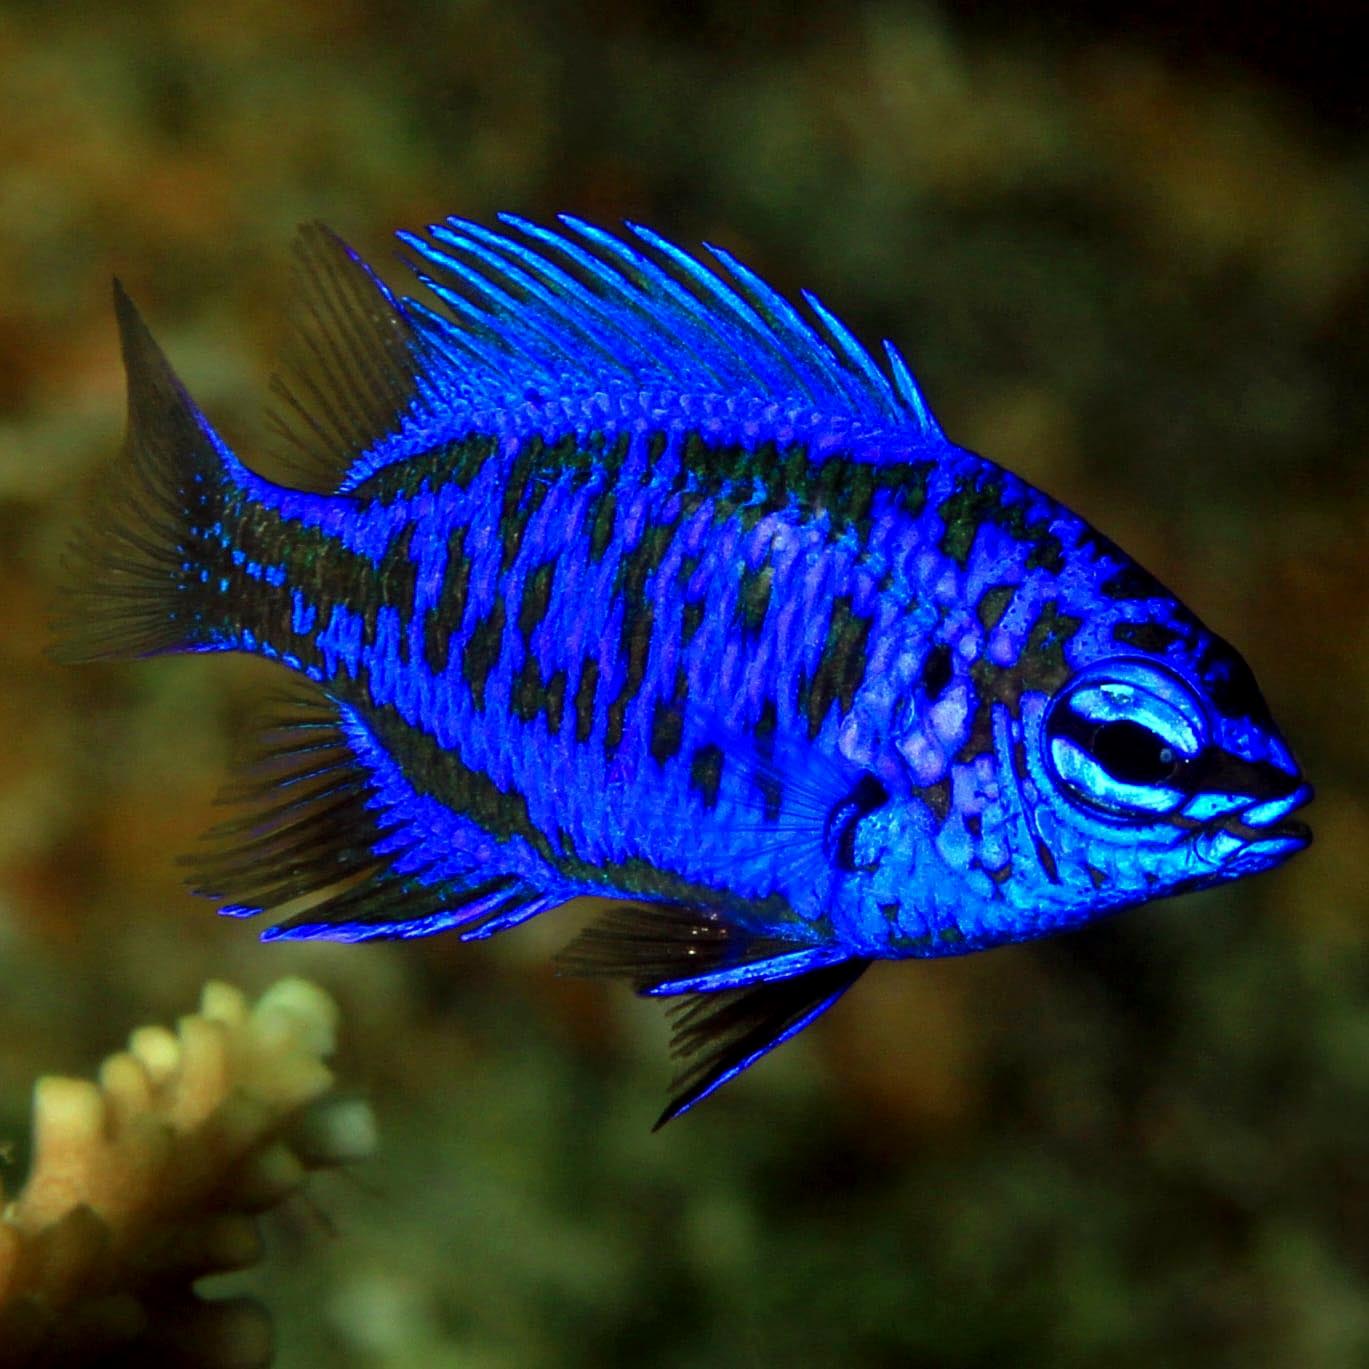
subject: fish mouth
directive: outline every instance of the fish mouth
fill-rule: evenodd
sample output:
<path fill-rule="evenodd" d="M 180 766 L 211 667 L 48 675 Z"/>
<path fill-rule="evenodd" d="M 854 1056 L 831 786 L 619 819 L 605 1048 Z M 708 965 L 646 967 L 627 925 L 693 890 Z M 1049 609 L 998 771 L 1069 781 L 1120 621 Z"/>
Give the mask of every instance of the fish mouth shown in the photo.
<path fill-rule="evenodd" d="M 1277 863 L 1308 846 L 1313 838 L 1310 827 L 1290 815 L 1314 797 L 1311 785 L 1298 782 L 1290 792 L 1277 797 L 1260 799 L 1208 825 L 1198 838 L 1198 851 L 1205 860 L 1214 865 L 1226 865 L 1230 862 L 1256 869 Z"/>
<path fill-rule="evenodd" d="M 1310 784 L 1300 783 L 1291 793 L 1277 798 L 1259 801 L 1242 810 L 1224 823 L 1223 827 L 1233 835 L 1249 842 L 1272 840 L 1295 841 L 1304 846 L 1312 841 L 1312 833 L 1306 823 L 1288 816 L 1309 802 L 1314 795 Z"/>

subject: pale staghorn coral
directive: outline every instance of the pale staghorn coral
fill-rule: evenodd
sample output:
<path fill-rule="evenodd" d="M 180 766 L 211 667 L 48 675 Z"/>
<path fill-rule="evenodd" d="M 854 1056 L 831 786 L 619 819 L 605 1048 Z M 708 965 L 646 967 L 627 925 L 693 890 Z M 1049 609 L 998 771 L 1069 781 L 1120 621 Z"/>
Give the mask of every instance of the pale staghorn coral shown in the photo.
<path fill-rule="evenodd" d="M 249 1266 L 261 1253 L 256 1216 L 295 1190 L 309 1170 L 361 1159 L 373 1149 L 376 1133 L 368 1106 L 332 1095 L 333 1074 L 322 1061 L 332 1052 L 339 1011 L 323 991 L 301 979 L 284 979 L 253 1005 L 230 985 L 210 982 L 203 991 L 200 1013 L 182 1018 L 176 1032 L 150 1026 L 133 1032 L 128 1049 L 104 1061 L 98 1082 L 44 1077 L 35 1088 L 33 1161 L 26 1185 L 0 1212 L 0 1366 L 107 1364 L 245 1366 L 267 1364 L 271 1355 L 271 1327 L 263 1309 L 248 1300 L 212 1301 L 197 1297 L 193 1284 L 200 1276 Z"/>

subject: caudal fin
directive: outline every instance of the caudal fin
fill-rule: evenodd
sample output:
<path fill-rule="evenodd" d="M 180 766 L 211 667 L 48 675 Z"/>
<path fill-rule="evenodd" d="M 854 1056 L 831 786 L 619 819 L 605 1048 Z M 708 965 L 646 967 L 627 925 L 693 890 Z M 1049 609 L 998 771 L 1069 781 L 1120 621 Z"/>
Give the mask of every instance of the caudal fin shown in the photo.
<path fill-rule="evenodd" d="M 128 415 L 124 449 L 97 509 L 73 541 L 65 561 L 70 583 L 55 627 L 59 636 L 52 655 L 63 662 L 132 658 L 210 645 L 207 541 L 220 517 L 233 458 L 184 390 L 129 297 L 115 281 L 114 300 L 128 385 Z"/>

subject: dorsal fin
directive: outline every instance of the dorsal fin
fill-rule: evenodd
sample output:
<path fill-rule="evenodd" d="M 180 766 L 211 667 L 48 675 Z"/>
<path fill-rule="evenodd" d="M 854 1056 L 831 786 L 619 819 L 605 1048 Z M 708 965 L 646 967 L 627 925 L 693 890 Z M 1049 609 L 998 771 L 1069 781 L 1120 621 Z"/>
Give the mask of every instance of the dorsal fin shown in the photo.
<path fill-rule="evenodd" d="M 883 367 L 815 297 L 804 291 L 810 319 L 726 251 L 710 246 L 711 266 L 639 224 L 626 225 L 631 241 L 564 214 L 556 230 L 503 214 L 504 232 L 453 217 L 424 235 L 398 235 L 416 256 L 410 266 L 433 297 L 432 305 L 396 297 L 351 249 L 319 223 L 302 228 L 297 245 L 299 307 L 291 361 L 275 388 L 284 405 L 272 418 L 292 449 L 286 458 L 309 489 L 352 489 L 379 470 L 478 430 L 511 429 L 556 415 L 569 427 L 627 422 L 662 401 L 706 401 L 739 420 L 814 416 L 871 430 L 899 430 L 920 445 L 944 440 L 898 351 L 886 341 Z"/>
<path fill-rule="evenodd" d="M 267 417 L 283 445 L 280 455 L 299 487 L 326 493 L 337 489 L 348 469 L 361 457 L 384 464 L 413 450 L 397 441 L 406 430 L 429 424 L 434 416 L 425 402 L 423 347 L 410 322 L 384 283 L 338 236 L 319 222 L 301 226 L 295 244 L 295 299 L 292 319 L 293 334 L 284 367 L 271 384 L 279 404 Z"/>
<path fill-rule="evenodd" d="M 444 315 L 406 299 L 405 306 L 416 327 L 463 365 L 471 400 L 497 407 L 524 401 L 528 389 L 564 397 L 600 392 L 722 394 L 849 418 L 874 426 L 907 426 L 928 438 L 941 435 L 900 356 L 888 343 L 890 370 L 886 373 L 835 317 L 805 291 L 817 327 L 727 251 L 707 245 L 714 269 L 641 225 L 627 224 L 634 245 L 573 216 L 560 215 L 561 232 L 504 213 L 505 233 L 454 217 L 431 228 L 426 238 L 404 232 L 398 236 L 417 254 L 416 273 L 446 308 Z"/>

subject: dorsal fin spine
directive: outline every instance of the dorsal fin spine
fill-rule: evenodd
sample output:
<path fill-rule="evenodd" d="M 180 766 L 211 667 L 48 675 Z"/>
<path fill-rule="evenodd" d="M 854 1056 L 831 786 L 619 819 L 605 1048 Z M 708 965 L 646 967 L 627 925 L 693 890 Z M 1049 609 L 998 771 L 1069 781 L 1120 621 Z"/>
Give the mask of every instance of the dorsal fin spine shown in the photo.
<path fill-rule="evenodd" d="M 563 224 L 591 242 L 610 258 L 622 264 L 625 279 L 638 290 L 642 290 L 641 280 L 633 278 L 644 276 L 662 287 L 670 298 L 682 308 L 685 316 L 697 325 L 709 326 L 709 321 L 700 309 L 699 302 L 664 272 L 654 271 L 650 264 L 627 245 L 596 226 L 574 216 L 564 214 L 557 217 Z M 701 353 L 682 330 L 676 341 L 682 344 L 703 370 L 713 378 L 720 390 L 727 390 L 727 378 L 717 371 L 715 358 Z"/>
<path fill-rule="evenodd" d="M 743 291 L 734 290 L 722 278 L 717 278 L 719 290 L 737 301 L 737 308 L 748 325 L 757 332 L 783 369 L 789 382 L 797 384 L 807 392 L 809 383 L 802 366 L 792 351 L 767 323 L 751 299 Z M 711 243 L 704 243 L 705 248 L 725 270 L 730 256 L 725 250 Z"/>
<path fill-rule="evenodd" d="M 499 327 L 499 323 L 511 321 L 522 312 L 521 325 L 540 338 L 545 345 L 568 359 L 573 359 L 567 351 L 562 338 L 539 319 L 534 311 L 523 309 L 523 303 L 473 266 L 458 259 L 449 251 L 438 253 L 435 258 L 456 275 L 478 297 L 474 302 L 477 309 L 483 308 L 484 323 L 503 340 L 507 342 L 507 329 Z M 434 225 L 430 231 L 437 241 L 457 250 L 466 250 L 460 237 L 442 225 Z M 481 260 L 479 254 L 472 252 L 477 261 Z"/>
<path fill-rule="evenodd" d="M 754 374 L 756 370 L 757 348 L 781 368 L 756 377 L 764 388 L 775 385 L 791 384 L 797 377 L 785 354 L 766 333 L 763 322 L 743 298 L 725 284 L 720 278 L 682 250 L 643 225 L 628 222 L 629 229 L 663 255 L 702 292 L 730 317 L 742 331 L 749 346 L 748 365 Z M 713 251 L 711 245 L 705 244 L 706 250 Z"/>
<path fill-rule="evenodd" d="M 637 290 L 648 294 L 651 283 L 661 288 L 678 307 L 700 337 L 706 349 L 702 354 L 697 347 L 690 346 L 690 350 L 725 388 L 732 380 L 731 376 L 718 371 L 719 353 L 707 345 L 710 340 L 719 340 L 719 321 L 716 315 L 703 308 L 701 301 L 671 276 L 625 243 L 592 224 L 570 216 L 562 216 L 562 221 L 586 237 L 603 251 L 610 254 L 622 262 L 629 279 Z"/>
<path fill-rule="evenodd" d="M 537 239 L 554 248 L 608 292 L 622 292 L 625 278 L 573 241 L 537 225 L 530 225 L 525 231 L 534 232 Z M 625 340 L 632 346 L 653 354 L 652 344 L 660 337 L 650 335 L 657 327 L 656 322 L 638 299 L 629 293 L 619 300 L 618 321 Z M 581 300 L 594 298 L 593 292 L 581 286 L 577 298 Z M 641 331 L 645 323 L 647 332 Z"/>
<path fill-rule="evenodd" d="M 416 272 L 421 284 L 445 305 L 460 326 L 453 326 L 453 318 L 446 318 L 417 302 L 408 302 L 408 312 L 425 320 L 431 329 L 430 335 L 441 349 L 456 365 L 448 383 L 458 392 L 474 397 L 482 396 L 480 390 L 462 378 L 463 364 L 453 356 L 452 348 L 464 350 L 475 361 L 477 368 L 497 373 L 506 373 L 511 363 L 527 370 L 535 370 L 544 382 L 547 374 L 542 361 L 523 346 L 502 336 L 490 323 L 486 314 L 473 302 L 420 270 Z M 428 258 L 442 266 L 441 253 Z"/>
<path fill-rule="evenodd" d="M 871 390 L 881 401 L 886 412 L 892 415 L 897 413 L 897 407 L 888 379 L 874 363 L 871 357 L 840 320 L 827 309 L 815 294 L 806 290 L 802 294 L 804 299 L 837 345 L 841 353 L 864 378 Z"/>
<path fill-rule="evenodd" d="M 619 279 L 610 273 L 600 278 L 597 271 L 599 265 L 595 259 L 576 245 L 542 226 L 516 216 L 500 215 L 502 221 L 509 224 L 544 246 L 565 256 L 583 270 L 604 282 L 615 282 Z M 620 311 L 615 313 L 581 283 L 568 276 L 544 256 L 539 256 L 537 260 L 545 262 L 557 281 L 568 281 L 578 306 L 592 308 L 621 341 L 635 347 L 644 346 L 644 338 L 629 328 Z M 636 317 L 650 319 L 638 300 L 630 299 L 624 301 Z M 658 362 L 652 367 L 658 374 L 660 370 Z"/>
<path fill-rule="evenodd" d="M 806 373 L 805 386 L 810 399 L 815 402 L 824 389 L 834 390 L 845 395 L 846 391 L 831 363 L 833 359 L 829 348 L 807 325 L 788 302 L 730 253 L 721 248 L 712 248 L 713 253 L 728 272 L 734 276 L 772 327 L 787 340 L 796 364 Z"/>
<path fill-rule="evenodd" d="M 544 260 L 515 242 L 467 221 L 450 220 L 463 228 L 461 234 L 444 229 L 443 239 L 480 259 L 505 271 L 565 328 L 572 331 L 598 351 L 606 363 L 612 365 L 616 359 L 608 336 L 594 324 L 605 316 L 591 296 L 580 290 L 572 278 L 549 267 Z M 574 298 L 580 306 L 578 311 L 567 306 L 566 297 Z M 551 290 L 543 278 L 556 288 Z"/>
<path fill-rule="evenodd" d="M 415 273 L 421 284 L 440 300 L 480 339 L 495 344 L 496 349 L 507 352 L 520 351 L 531 360 L 535 360 L 526 348 L 514 345 L 492 324 L 490 310 L 478 301 L 451 288 L 421 268 L 416 268 Z M 481 281 L 450 256 L 415 235 L 403 234 L 400 238 L 433 267 L 456 276 L 469 290 L 479 293 L 483 287 Z M 491 359 L 475 347 L 471 339 L 458 333 L 457 339 L 491 365 Z M 450 330 L 451 322 L 434 315 Z"/>
<path fill-rule="evenodd" d="M 703 298 L 698 301 L 713 333 L 725 340 L 734 359 L 735 383 L 759 395 L 777 387 L 786 388 L 793 383 L 793 375 L 767 371 L 763 363 L 775 355 L 773 347 L 769 345 L 759 319 L 738 313 L 728 297 L 736 298 L 714 275 L 684 253 L 640 225 L 628 224 L 629 229 L 667 258 L 669 262 Z"/>
<path fill-rule="evenodd" d="M 474 397 L 478 392 L 475 388 L 460 381 L 460 368 L 469 366 L 472 360 L 478 365 L 490 365 L 490 359 L 476 347 L 470 336 L 451 326 L 451 320 L 438 314 L 421 301 L 410 299 L 405 301 L 405 312 L 412 322 L 423 326 L 425 344 L 444 359 L 452 369 L 447 384 Z M 426 288 L 437 294 L 435 282 L 415 264 L 411 263 L 416 279 Z"/>
<path fill-rule="evenodd" d="M 924 435 L 930 438 L 941 438 L 943 434 L 939 424 L 931 412 L 900 351 L 895 344 L 886 339 L 884 346 L 898 393 L 910 407 Z"/>
<path fill-rule="evenodd" d="M 855 376 L 844 362 L 840 352 L 839 339 L 826 336 L 818 329 L 813 329 L 813 335 L 819 344 L 836 363 L 836 382 L 844 396 L 855 406 L 859 407 L 861 399 Z M 800 296 L 821 322 L 825 313 L 815 295 L 805 289 Z"/>

